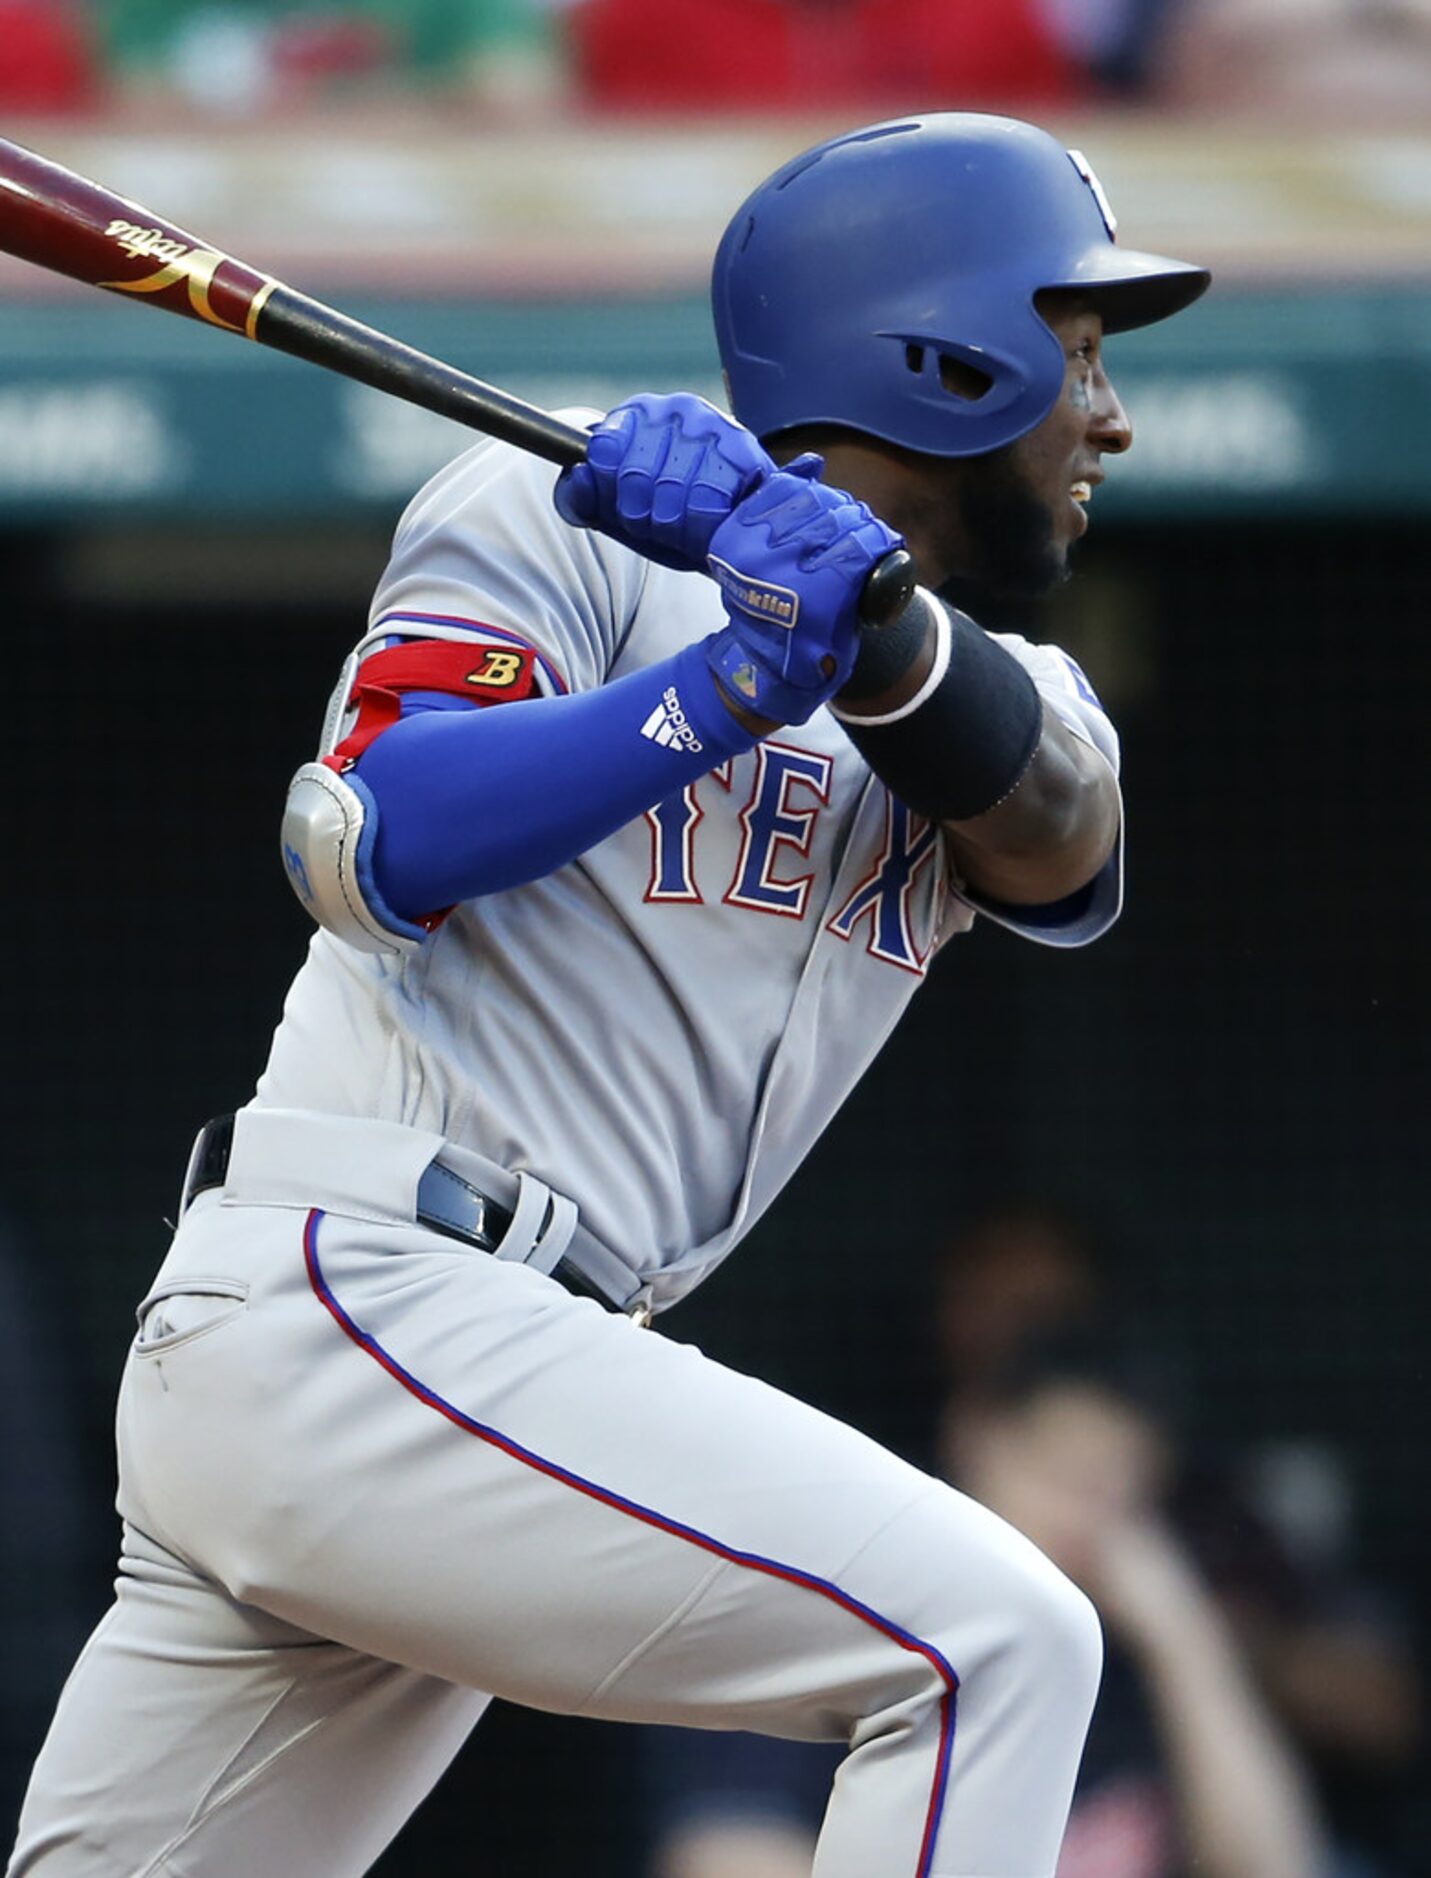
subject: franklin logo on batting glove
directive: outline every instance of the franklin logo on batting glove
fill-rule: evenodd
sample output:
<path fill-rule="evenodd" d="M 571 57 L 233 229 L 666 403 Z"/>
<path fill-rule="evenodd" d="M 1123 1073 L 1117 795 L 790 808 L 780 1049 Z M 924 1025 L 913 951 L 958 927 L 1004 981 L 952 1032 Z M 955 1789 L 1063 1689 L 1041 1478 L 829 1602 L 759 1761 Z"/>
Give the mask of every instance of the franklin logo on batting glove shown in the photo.
<path fill-rule="evenodd" d="M 799 597 L 792 589 L 759 580 L 742 573 L 712 553 L 707 559 L 710 571 L 723 592 L 728 608 L 735 608 L 754 619 L 793 628 L 799 618 Z"/>

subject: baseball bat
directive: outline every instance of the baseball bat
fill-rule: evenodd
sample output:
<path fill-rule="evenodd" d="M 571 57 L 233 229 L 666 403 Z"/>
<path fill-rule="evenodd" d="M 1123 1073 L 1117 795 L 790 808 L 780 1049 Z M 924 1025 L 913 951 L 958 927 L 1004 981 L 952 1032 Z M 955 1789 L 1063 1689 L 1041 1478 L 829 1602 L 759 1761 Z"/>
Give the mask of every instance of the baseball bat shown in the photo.
<path fill-rule="evenodd" d="M 567 467 L 584 460 L 588 434 L 539 408 L 407 345 L 233 258 L 131 201 L 15 143 L 0 138 L 0 251 L 99 288 L 132 297 L 308 361 Z M 861 597 L 861 621 L 876 629 L 898 617 L 914 591 L 914 564 L 908 552 L 896 549 L 871 570 Z"/>

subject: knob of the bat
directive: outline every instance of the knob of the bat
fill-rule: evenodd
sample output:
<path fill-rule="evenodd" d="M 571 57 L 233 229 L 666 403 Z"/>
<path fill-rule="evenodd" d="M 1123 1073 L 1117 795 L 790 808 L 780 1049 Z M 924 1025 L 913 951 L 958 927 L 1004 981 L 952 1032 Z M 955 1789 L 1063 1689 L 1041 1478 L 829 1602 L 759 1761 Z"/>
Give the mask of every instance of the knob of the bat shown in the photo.
<path fill-rule="evenodd" d="M 900 548 L 891 551 L 878 562 L 866 579 L 861 595 L 859 609 L 861 623 L 865 628 L 877 631 L 889 625 L 901 615 L 913 597 L 916 584 L 916 564 L 908 549 Z"/>

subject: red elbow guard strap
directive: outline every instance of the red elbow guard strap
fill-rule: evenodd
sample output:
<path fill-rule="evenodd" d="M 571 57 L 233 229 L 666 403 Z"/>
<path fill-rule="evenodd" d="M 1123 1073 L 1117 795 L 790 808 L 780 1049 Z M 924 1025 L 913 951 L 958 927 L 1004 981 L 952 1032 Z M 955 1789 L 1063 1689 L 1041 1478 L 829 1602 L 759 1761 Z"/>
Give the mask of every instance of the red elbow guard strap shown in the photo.
<path fill-rule="evenodd" d="M 359 714 L 350 731 L 323 761 L 336 771 L 347 770 L 382 732 L 400 719 L 402 693 L 417 691 L 440 692 L 466 698 L 479 707 L 531 697 L 536 685 L 536 652 L 522 647 L 502 647 L 447 640 L 405 641 L 372 654 L 359 665 L 346 706 Z"/>

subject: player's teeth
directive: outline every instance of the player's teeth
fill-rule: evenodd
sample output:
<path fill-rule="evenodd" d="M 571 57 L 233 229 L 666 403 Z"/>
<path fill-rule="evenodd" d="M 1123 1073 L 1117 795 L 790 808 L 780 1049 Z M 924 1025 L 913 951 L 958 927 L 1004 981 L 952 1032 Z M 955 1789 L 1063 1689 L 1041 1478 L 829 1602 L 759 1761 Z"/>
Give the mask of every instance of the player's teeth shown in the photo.
<path fill-rule="evenodd" d="M 1086 503 L 1090 501 L 1092 496 L 1092 484 L 1085 479 L 1072 484 L 1070 493 L 1074 500 L 1081 503 Z"/>

